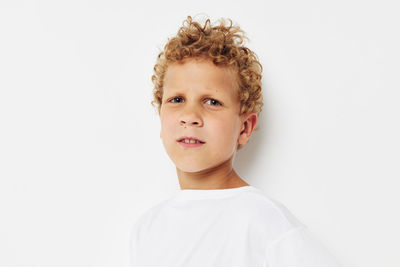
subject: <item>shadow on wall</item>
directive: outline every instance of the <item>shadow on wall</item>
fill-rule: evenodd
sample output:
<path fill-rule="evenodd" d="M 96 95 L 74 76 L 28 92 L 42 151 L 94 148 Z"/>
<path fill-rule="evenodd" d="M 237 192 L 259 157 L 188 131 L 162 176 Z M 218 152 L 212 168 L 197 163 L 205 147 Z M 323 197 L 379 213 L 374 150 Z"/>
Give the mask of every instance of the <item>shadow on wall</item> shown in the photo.
<path fill-rule="evenodd" d="M 255 166 L 255 164 L 266 163 L 269 154 L 268 151 L 265 151 L 266 144 L 269 143 L 268 137 L 271 135 L 268 134 L 268 129 L 270 129 L 270 124 L 268 120 L 269 117 L 264 114 L 270 114 L 267 108 L 271 106 L 267 104 L 265 100 L 268 99 L 265 95 L 265 88 L 263 88 L 264 102 L 263 109 L 259 115 L 258 120 L 256 127 L 260 129 L 253 131 L 250 139 L 247 144 L 242 147 L 236 154 L 233 165 L 235 170 L 244 180 L 251 184 L 252 182 L 251 171 Z"/>

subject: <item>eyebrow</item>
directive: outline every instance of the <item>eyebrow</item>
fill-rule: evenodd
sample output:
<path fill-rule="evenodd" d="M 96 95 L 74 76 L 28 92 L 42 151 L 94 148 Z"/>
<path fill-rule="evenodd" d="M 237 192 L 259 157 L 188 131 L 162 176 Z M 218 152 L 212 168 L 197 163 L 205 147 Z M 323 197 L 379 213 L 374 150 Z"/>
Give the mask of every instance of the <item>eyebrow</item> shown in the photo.
<path fill-rule="evenodd" d="M 206 87 L 203 89 L 206 89 L 206 91 L 211 91 L 215 92 L 213 91 L 217 92 L 222 90 L 219 90 L 214 88 Z M 179 94 L 182 90 L 183 89 L 179 89 L 172 87 L 168 87 L 170 91 L 172 91 L 176 93 L 176 91 L 179 91 Z"/>

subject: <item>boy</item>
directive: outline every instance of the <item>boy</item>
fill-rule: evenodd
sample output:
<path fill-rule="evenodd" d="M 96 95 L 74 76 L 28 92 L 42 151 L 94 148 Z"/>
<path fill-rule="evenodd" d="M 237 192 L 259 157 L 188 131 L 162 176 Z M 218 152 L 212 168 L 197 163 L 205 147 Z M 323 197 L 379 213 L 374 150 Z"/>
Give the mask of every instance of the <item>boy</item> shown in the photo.
<path fill-rule="evenodd" d="M 261 78 L 262 67 L 251 50 L 241 45 L 245 37 L 239 26 L 226 26 L 223 19 L 220 25 L 212 26 L 208 19 L 203 27 L 189 16 L 177 35 L 168 41 L 157 60 L 152 78 L 154 85 L 154 99 L 151 104 L 157 104 L 161 123 L 160 137 L 168 155 L 175 164 L 181 189 L 171 198 L 151 208 L 139 218 L 132 229 L 130 243 L 131 267 L 206 267 L 210 266 L 221 267 L 328 267 L 339 266 L 331 255 L 283 205 L 267 196 L 260 190 L 246 183 L 232 168 L 232 163 L 237 150 L 247 143 L 257 123 L 257 119 L 262 107 Z"/>

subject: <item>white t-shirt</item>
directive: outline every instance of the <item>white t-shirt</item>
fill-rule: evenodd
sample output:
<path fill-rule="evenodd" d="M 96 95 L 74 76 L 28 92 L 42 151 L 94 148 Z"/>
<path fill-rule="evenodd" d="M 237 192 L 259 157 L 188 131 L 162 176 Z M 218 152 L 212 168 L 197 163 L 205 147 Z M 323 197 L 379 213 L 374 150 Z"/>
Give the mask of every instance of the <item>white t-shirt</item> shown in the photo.
<path fill-rule="evenodd" d="M 180 189 L 173 197 L 158 204 L 141 215 L 132 228 L 130 239 L 130 253 L 131 267 L 263 267 L 336 267 L 341 266 L 330 253 L 283 205 L 267 196 L 259 189 L 249 185 L 237 188 L 205 190 L 193 189 Z"/>

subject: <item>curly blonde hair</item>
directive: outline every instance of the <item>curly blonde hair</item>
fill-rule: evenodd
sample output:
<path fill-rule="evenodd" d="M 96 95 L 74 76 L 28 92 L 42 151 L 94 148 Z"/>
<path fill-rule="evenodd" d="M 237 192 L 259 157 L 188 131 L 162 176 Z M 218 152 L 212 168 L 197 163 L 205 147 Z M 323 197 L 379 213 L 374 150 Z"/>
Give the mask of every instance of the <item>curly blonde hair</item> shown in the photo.
<path fill-rule="evenodd" d="M 169 38 L 162 51 L 158 54 L 157 61 L 153 69 L 154 73 L 151 78 L 154 85 L 152 105 L 157 107 L 160 114 L 163 93 L 164 79 L 167 69 L 170 64 L 181 62 L 188 58 L 201 59 L 201 58 L 210 60 L 217 66 L 223 66 L 233 68 L 238 76 L 240 107 L 240 115 L 252 112 L 259 114 L 262 110 L 263 102 L 261 89 L 262 67 L 255 53 L 243 45 L 243 40 L 248 39 L 245 35 L 244 31 L 238 26 L 232 26 L 232 19 L 228 19 L 230 25 L 226 25 L 226 21 L 222 18 L 219 25 L 211 25 L 210 19 L 207 19 L 203 26 L 193 20 L 189 15 L 175 37 Z M 240 143 L 237 148 L 240 149 Z"/>

